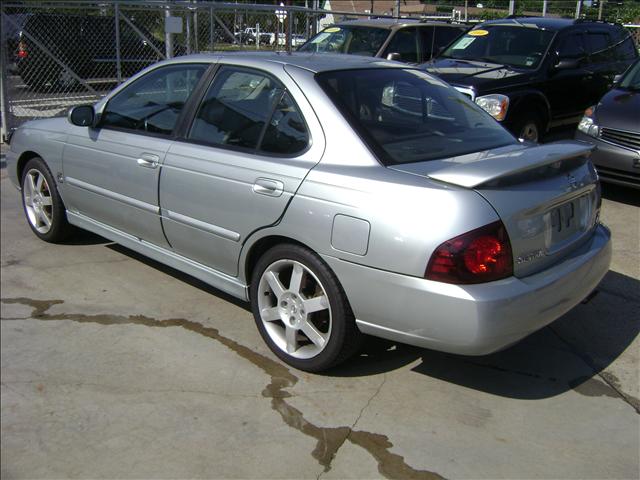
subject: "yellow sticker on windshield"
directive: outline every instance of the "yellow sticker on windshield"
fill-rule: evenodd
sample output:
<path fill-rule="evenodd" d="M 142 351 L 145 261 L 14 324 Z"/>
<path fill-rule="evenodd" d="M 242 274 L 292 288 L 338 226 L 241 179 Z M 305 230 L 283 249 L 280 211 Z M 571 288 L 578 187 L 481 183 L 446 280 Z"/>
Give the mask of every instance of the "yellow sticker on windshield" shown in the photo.
<path fill-rule="evenodd" d="M 326 29 L 325 28 L 324 32 L 331 33 L 339 32 L 341 29 L 338 27 L 331 27 Z"/>
<path fill-rule="evenodd" d="M 473 36 L 485 36 L 489 34 L 489 31 L 481 29 L 477 29 L 479 30 L 473 30 L 469 32 L 468 31 L 468 35 Z"/>

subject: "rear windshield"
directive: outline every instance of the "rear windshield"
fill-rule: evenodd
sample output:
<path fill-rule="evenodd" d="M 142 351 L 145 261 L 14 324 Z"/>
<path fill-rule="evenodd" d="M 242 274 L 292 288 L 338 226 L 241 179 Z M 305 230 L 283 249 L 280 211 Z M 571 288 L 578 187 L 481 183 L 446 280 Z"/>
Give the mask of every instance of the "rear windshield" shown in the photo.
<path fill-rule="evenodd" d="M 453 43 L 439 57 L 470 60 L 482 60 L 500 64 L 526 68 L 536 68 L 544 56 L 555 33 L 536 28 L 520 26 L 484 26 L 468 32 Z"/>
<path fill-rule="evenodd" d="M 298 50 L 305 52 L 332 53 L 344 53 L 367 56 L 375 56 L 380 49 L 389 34 L 390 30 L 376 27 L 361 27 L 352 26 L 350 27 L 334 26 L 325 29 L 312 38 Z"/>
<path fill-rule="evenodd" d="M 452 157 L 516 143 L 515 139 L 487 113 L 453 88 L 422 71 L 410 69 L 393 69 L 389 68 L 335 71 L 316 74 L 317 81 L 354 128 L 375 153 L 384 165 L 393 165 Z"/>

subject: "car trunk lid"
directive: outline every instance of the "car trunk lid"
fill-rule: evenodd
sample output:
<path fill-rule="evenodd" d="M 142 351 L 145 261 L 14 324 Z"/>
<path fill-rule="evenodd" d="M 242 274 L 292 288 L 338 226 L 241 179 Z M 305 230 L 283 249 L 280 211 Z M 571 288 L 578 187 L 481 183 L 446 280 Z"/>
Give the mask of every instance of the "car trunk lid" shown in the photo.
<path fill-rule="evenodd" d="M 435 181 L 475 190 L 491 204 L 506 227 L 512 245 L 515 277 L 524 277 L 542 270 L 584 243 L 591 236 L 599 214 L 600 196 L 595 170 L 588 158 L 593 147 L 577 142 L 564 142 L 529 147 L 516 145 L 456 158 L 392 166 L 393 169 L 427 177 Z"/>

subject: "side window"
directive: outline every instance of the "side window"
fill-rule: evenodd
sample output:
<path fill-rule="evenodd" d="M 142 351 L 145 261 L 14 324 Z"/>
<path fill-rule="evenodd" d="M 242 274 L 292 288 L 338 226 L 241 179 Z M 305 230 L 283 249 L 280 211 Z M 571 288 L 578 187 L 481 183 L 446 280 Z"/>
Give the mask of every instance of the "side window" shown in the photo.
<path fill-rule="evenodd" d="M 150 133 L 171 135 L 181 111 L 207 66 L 199 64 L 179 64 L 159 68 L 145 75 L 121 91 L 108 102 L 103 113 L 100 126 L 108 128 L 110 127 Z"/>
<path fill-rule="evenodd" d="M 417 32 L 417 28 L 404 28 L 397 31 L 393 37 L 386 51 L 386 54 L 393 53 L 399 53 L 402 61 L 407 62 L 418 62 L 417 53 L 418 53 Z"/>
<path fill-rule="evenodd" d="M 624 35 L 619 39 L 614 48 L 614 55 L 616 60 L 620 60 L 625 61 L 632 60 L 636 58 L 636 52 L 634 44 L 632 39 L 629 35 Z"/>
<path fill-rule="evenodd" d="M 271 118 L 264 135 L 260 148 L 261 151 L 278 154 L 294 154 L 300 152 L 305 149 L 309 141 L 309 137 L 305 123 L 288 92 L 285 92 L 281 98 Z"/>
<path fill-rule="evenodd" d="M 251 70 L 223 67 L 217 75 L 200 106 L 188 137 L 190 139 L 207 143 L 240 147 L 252 149 L 257 148 L 263 129 L 276 104 L 280 99 L 284 90 L 283 86 L 265 74 Z"/>
<path fill-rule="evenodd" d="M 613 52 L 610 48 L 610 40 L 609 35 L 605 32 L 588 32 L 586 36 L 587 40 L 588 51 L 592 62 L 597 63 L 602 63 L 613 60 Z"/>
<path fill-rule="evenodd" d="M 558 53 L 559 58 L 573 58 L 578 59 L 586 56 L 586 50 L 584 45 L 583 34 L 578 32 L 569 35 L 562 39 L 559 46 Z"/>
<path fill-rule="evenodd" d="M 435 29 L 435 36 L 434 47 L 432 55 L 434 56 L 438 55 L 439 51 L 445 47 L 459 36 L 467 30 L 454 27 L 439 27 Z"/>
<path fill-rule="evenodd" d="M 434 31 L 437 31 L 438 29 L 431 27 L 421 27 L 417 30 L 421 33 L 420 34 L 422 46 L 422 61 L 425 62 L 431 59 L 437 52 L 438 47 L 435 43 L 435 38 Z"/>

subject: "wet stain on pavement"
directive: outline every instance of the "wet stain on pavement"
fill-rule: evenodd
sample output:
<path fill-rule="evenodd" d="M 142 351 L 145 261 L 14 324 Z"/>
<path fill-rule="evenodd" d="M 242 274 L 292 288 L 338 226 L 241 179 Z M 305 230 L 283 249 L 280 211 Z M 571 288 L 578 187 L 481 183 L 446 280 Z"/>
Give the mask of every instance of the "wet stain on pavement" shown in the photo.
<path fill-rule="evenodd" d="M 292 396 L 286 389 L 294 386 L 299 380 L 287 367 L 220 334 L 218 330 L 187 319 L 172 319 L 160 320 L 141 315 L 126 316 L 101 314 L 91 315 L 61 313 L 57 314 L 46 313 L 52 306 L 65 303 L 61 300 L 35 300 L 21 297 L 1 299 L 2 303 L 26 305 L 32 308 L 31 318 L 43 321 L 57 321 L 66 320 L 78 323 L 90 323 L 104 325 L 140 325 L 154 328 L 161 327 L 179 327 L 214 340 L 250 362 L 270 377 L 270 382 L 262 392 L 263 397 L 271 399 L 271 406 L 288 426 L 316 440 L 316 445 L 311 454 L 324 468 L 325 472 L 330 470 L 332 461 L 340 447 L 347 441 L 364 449 L 377 461 L 379 472 L 387 478 L 396 479 L 439 480 L 445 478 L 434 472 L 414 469 L 406 463 L 403 457 L 390 451 L 393 445 L 385 435 L 362 431 L 354 430 L 353 426 L 331 427 L 320 427 L 306 420 L 303 413 L 288 403 L 286 399 Z"/>
<path fill-rule="evenodd" d="M 587 377 L 580 377 L 570 382 L 569 386 L 576 392 L 586 396 L 593 397 L 605 396 L 614 398 L 618 398 L 618 394 L 607 384 L 595 378 Z"/>

